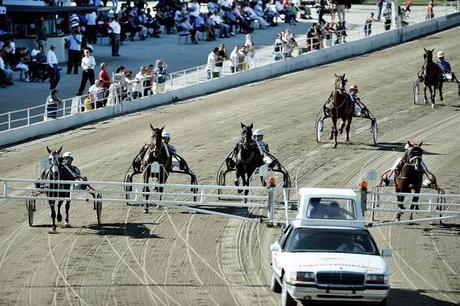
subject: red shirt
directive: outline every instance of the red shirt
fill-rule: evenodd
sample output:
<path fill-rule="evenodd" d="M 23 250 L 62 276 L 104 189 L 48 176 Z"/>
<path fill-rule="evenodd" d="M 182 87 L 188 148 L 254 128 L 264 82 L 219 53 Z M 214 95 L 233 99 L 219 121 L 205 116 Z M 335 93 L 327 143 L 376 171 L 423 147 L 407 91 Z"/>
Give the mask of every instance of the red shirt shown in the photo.
<path fill-rule="evenodd" d="M 110 86 L 111 82 L 110 77 L 110 75 L 107 70 L 101 70 L 99 73 L 99 80 L 103 82 L 104 86 L 106 87 Z"/>

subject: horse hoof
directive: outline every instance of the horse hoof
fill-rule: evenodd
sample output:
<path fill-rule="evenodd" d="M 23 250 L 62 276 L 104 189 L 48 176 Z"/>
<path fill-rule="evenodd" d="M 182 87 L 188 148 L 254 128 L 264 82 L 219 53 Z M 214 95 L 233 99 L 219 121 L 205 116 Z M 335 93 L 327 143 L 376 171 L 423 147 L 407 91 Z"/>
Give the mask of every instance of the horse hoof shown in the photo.
<path fill-rule="evenodd" d="M 435 108 L 435 104 L 433 102 L 431 105 L 432 110 L 433 109 Z"/>
<path fill-rule="evenodd" d="M 65 221 L 64 227 L 67 228 L 71 228 L 71 225 L 67 222 L 69 221 Z"/>
<path fill-rule="evenodd" d="M 62 221 L 62 216 L 63 215 L 59 214 L 57 216 L 57 221 L 60 222 Z"/>
<path fill-rule="evenodd" d="M 149 213 L 149 211 L 146 207 L 143 211 L 145 214 Z"/>

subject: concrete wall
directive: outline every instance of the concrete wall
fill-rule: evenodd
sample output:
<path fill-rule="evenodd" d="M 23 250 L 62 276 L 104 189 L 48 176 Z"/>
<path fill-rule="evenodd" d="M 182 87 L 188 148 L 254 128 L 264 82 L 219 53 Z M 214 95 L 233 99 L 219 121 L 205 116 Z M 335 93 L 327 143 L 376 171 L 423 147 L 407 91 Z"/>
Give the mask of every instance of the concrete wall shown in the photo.
<path fill-rule="evenodd" d="M 0 132 L 0 146 L 5 146 L 31 138 L 54 133 L 90 122 L 161 105 L 198 96 L 249 83 L 266 79 L 274 76 L 312 67 L 339 60 L 371 52 L 382 48 L 391 46 L 449 28 L 460 24 L 460 12 L 429 20 L 402 28 L 382 33 L 358 40 L 338 45 L 332 48 L 323 49 L 295 57 L 231 75 L 186 87 L 170 91 L 160 95 L 152 96 L 124 103 L 120 105 L 110 106 L 100 109 L 50 121 L 42 122 L 8 131 Z"/>

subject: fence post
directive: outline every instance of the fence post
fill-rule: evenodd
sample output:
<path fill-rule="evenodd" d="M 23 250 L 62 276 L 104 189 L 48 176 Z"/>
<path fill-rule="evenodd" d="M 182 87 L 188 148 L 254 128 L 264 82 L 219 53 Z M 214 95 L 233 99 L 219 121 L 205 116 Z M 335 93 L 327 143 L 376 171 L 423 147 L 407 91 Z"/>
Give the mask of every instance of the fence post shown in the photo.
<path fill-rule="evenodd" d="M 27 126 L 31 125 L 30 124 L 30 108 L 27 108 Z"/>
<path fill-rule="evenodd" d="M 170 82 L 171 90 L 173 90 L 173 74 L 170 74 Z"/>
<path fill-rule="evenodd" d="M 196 69 L 196 83 L 199 83 L 199 66 L 197 66 Z"/>
<path fill-rule="evenodd" d="M 8 112 L 8 130 L 12 129 L 11 128 L 11 112 Z"/>
<path fill-rule="evenodd" d="M 274 213 L 274 209 L 275 199 L 274 192 L 275 188 L 272 186 L 271 185 L 268 189 L 268 222 L 269 224 L 273 224 Z"/>

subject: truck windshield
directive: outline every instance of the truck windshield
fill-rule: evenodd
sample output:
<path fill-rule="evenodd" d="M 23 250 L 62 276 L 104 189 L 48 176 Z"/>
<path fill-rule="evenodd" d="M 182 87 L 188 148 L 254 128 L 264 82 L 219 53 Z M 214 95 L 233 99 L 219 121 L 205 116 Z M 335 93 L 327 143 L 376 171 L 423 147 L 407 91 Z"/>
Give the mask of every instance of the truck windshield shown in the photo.
<path fill-rule="evenodd" d="M 345 230 L 317 228 L 296 228 L 291 234 L 287 242 L 287 252 L 303 252 L 307 251 L 312 252 L 329 252 L 352 253 L 363 254 L 378 255 L 378 250 L 371 236 L 367 231 L 357 230 Z"/>

